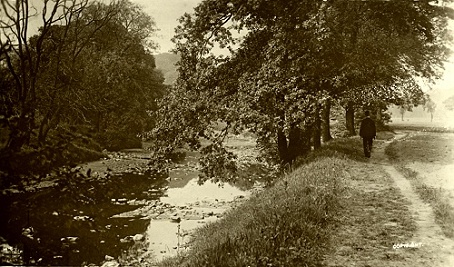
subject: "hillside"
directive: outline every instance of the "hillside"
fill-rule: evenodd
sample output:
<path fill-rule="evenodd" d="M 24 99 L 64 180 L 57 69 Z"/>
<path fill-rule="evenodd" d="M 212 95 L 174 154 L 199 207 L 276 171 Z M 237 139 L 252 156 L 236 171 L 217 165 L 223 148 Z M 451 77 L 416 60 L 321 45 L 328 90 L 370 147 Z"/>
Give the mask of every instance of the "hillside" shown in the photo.
<path fill-rule="evenodd" d="M 157 69 L 161 70 L 165 78 L 165 84 L 169 85 L 173 84 L 176 80 L 178 74 L 176 68 L 176 64 L 179 60 L 179 56 L 175 54 L 167 53 L 162 53 L 164 54 L 160 54 L 154 55 Z"/>

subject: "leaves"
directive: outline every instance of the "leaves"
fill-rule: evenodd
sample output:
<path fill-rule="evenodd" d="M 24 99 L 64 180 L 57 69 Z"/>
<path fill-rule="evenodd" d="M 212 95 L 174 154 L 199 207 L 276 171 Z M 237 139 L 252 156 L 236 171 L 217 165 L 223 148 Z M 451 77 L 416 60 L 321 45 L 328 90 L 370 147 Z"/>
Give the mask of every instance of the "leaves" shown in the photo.
<path fill-rule="evenodd" d="M 115 149 L 141 145 L 140 134 L 152 128 L 154 123 L 149 113 L 157 108 L 155 100 L 161 97 L 165 91 L 163 74 L 157 71 L 152 51 L 155 46 L 151 39 L 156 30 L 153 20 L 137 5 L 128 0 L 113 1 L 107 4 L 99 1 L 73 0 L 54 0 L 41 3 L 45 8 L 36 12 L 54 11 L 56 13 L 32 14 L 30 1 L 15 1 L 17 5 L 1 0 L 0 17 L 5 16 L 5 21 L 1 20 L 0 37 L 0 73 L 5 74 L 0 77 L 2 88 L 0 92 L 0 116 L 2 120 L 1 131 L 9 136 L 5 149 L 19 154 L 22 148 L 33 147 L 38 152 L 47 146 L 54 146 L 59 134 L 67 130 L 96 139 L 104 148 Z M 32 16 L 37 16 L 44 23 L 36 35 L 28 38 L 27 27 L 31 27 Z M 57 164 L 55 159 L 46 154 L 46 160 L 52 161 L 48 165 Z M 69 146 L 64 148 L 62 154 L 71 150 Z"/>
<path fill-rule="evenodd" d="M 154 133 L 155 139 L 164 147 L 181 147 L 188 143 L 196 143 L 200 135 L 209 140 L 217 140 L 219 133 L 212 127 L 220 122 L 226 123 L 227 131 L 234 132 L 249 130 L 255 134 L 263 153 L 270 155 L 279 155 L 276 163 L 291 163 L 296 157 L 304 155 L 316 124 L 320 107 L 325 100 L 330 99 L 343 103 L 355 103 L 359 106 L 381 106 L 409 99 L 415 104 L 423 98 L 423 93 L 415 81 L 415 77 L 434 78 L 446 55 L 446 12 L 426 3 L 410 1 L 285 1 L 224 1 L 205 0 L 197 7 L 193 15 L 185 14 L 180 20 L 174 40 L 181 59 L 178 64 L 179 78 L 176 83 L 171 98 L 166 98 L 157 113 L 165 120 Z M 226 55 L 218 55 L 214 51 L 217 46 L 224 47 L 238 47 Z M 225 158 L 216 156 L 222 149 L 202 150 L 223 162 Z M 234 32 L 241 32 L 241 38 L 234 38 Z"/>

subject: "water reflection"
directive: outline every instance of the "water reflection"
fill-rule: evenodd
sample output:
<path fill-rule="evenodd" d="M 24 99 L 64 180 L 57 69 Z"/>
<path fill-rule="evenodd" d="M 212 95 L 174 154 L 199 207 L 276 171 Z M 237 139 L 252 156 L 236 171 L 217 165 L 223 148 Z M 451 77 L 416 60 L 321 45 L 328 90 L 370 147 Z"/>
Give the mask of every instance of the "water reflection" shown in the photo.
<path fill-rule="evenodd" d="M 210 182 L 209 181 L 201 185 L 198 184 L 198 179 L 191 179 L 185 186 L 181 188 L 169 188 L 166 192 L 166 196 L 161 197 L 161 202 L 168 203 L 175 206 L 182 206 L 198 202 L 207 201 L 233 201 L 236 196 L 245 194 L 241 190 L 229 184 L 218 184 Z"/>
<path fill-rule="evenodd" d="M 149 223 L 149 220 L 118 218 L 111 218 L 113 215 L 135 209 L 137 206 L 112 201 L 112 199 L 157 199 L 163 194 L 149 194 L 147 190 L 151 187 L 163 187 L 168 182 L 163 178 L 158 179 L 142 175 L 126 174 L 118 177 L 113 177 L 108 181 L 93 181 L 81 184 L 79 190 L 75 188 L 68 189 L 64 186 L 43 189 L 37 192 L 31 192 L 16 194 L 9 196 L 0 196 L 0 236 L 4 237 L 10 245 L 23 249 L 25 256 L 30 257 L 30 264 L 49 265 L 80 265 L 85 262 L 98 264 L 103 261 L 106 255 L 117 257 L 131 245 L 119 241 L 125 237 L 145 232 Z M 24 228 L 32 231 L 28 236 L 21 234 Z"/>
<path fill-rule="evenodd" d="M 229 184 L 220 185 L 209 182 L 202 185 L 197 184 L 196 157 L 191 155 L 173 170 L 168 177 L 155 177 L 144 175 L 132 174 L 110 177 L 109 180 L 77 181 L 71 184 L 67 183 L 33 192 L 0 196 L 0 236 L 5 238 L 9 244 L 24 250 L 24 255 L 31 260 L 29 265 L 76 266 L 92 263 L 99 265 L 107 255 L 117 259 L 135 244 L 132 236 L 144 234 L 148 243 L 148 249 L 158 259 L 173 255 L 185 248 L 182 246 L 189 238 L 188 232 L 205 223 L 216 220 L 217 216 L 226 209 L 225 205 L 212 206 L 206 203 L 212 202 L 217 203 L 232 201 L 235 196 L 247 194 Z M 170 217 L 153 220 L 143 216 L 123 217 L 113 216 L 145 207 L 154 201 L 163 202 L 180 210 L 182 206 L 192 206 L 183 210 L 189 215 L 176 224 Z M 28 234 L 23 234 L 23 229 L 28 229 Z M 210 216 L 203 216 L 209 212 Z"/>

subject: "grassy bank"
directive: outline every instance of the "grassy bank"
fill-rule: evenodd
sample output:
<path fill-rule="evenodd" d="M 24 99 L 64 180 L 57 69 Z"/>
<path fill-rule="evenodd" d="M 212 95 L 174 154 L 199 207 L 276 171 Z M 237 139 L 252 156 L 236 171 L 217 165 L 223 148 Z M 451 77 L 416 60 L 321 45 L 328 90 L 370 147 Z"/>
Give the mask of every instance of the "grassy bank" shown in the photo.
<path fill-rule="evenodd" d="M 336 214 L 339 210 L 339 199 L 342 192 L 342 177 L 343 171 L 346 167 L 346 160 L 335 158 L 327 158 L 317 162 L 311 163 L 299 168 L 265 191 L 254 196 L 243 204 L 227 213 L 223 219 L 198 230 L 193 241 L 191 251 L 182 257 L 170 259 L 162 262 L 160 266 L 317 266 L 321 263 L 326 252 L 330 245 L 330 236 Z"/>
<path fill-rule="evenodd" d="M 440 134 L 436 135 L 420 134 L 409 136 L 405 141 L 396 141 L 387 147 L 386 152 L 387 156 L 397 165 L 396 167 L 411 183 L 414 189 L 424 201 L 430 204 L 434 210 L 436 222 L 439 224 L 445 235 L 450 238 L 454 238 L 454 208 L 450 203 L 448 197 L 448 192 L 444 189 L 440 187 L 436 187 L 429 185 L 422 175 L 407 165 L 410 163 L 418 162 L 422 164 L 426 163 L 439 164 L 441 165 L 452 164 L 452 159 L 449 155 L 452 149 L 449 145 L 449 140 Z"/>

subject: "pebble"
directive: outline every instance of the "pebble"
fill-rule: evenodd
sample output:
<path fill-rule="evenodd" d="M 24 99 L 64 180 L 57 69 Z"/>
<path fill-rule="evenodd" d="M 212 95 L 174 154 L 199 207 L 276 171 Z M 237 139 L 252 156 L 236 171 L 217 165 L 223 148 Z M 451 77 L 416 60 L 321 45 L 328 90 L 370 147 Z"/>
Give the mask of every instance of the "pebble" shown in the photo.
<path fill-rule="evenodd" d="M 105 255 L 105 259 L 106 261 L 110 261 L 114 260 L 114 257 L 107 255 Z"/>
<path fill-rule="evenodd" d="M 132 239 L 137 242 L 138 241 L 143 241 L 145 238 L 143 234 L 138 234 L 134 235 Z"/>
<path fill-rule="evenodd" d="M 118 262 L 113 260 L 114 261 L 108 261 L 101 265 L 101 267 L 118 267 L 121 265 Z"/>

